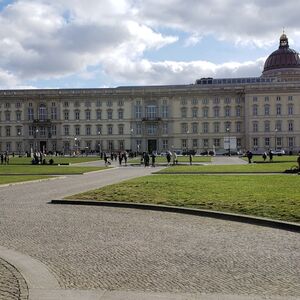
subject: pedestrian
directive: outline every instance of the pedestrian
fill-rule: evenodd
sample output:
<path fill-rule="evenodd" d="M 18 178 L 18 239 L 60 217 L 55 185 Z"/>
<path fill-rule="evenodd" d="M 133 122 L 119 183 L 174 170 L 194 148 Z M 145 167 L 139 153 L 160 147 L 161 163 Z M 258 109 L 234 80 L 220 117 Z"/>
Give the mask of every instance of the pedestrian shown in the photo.
<path fill-rule="evenodd" d="M 154 152 L 152 152 L 151 157 L 151 161 L 152 167 L 155 167 L 155 160 L 156 156 Z"/>
<path fill-rule="evenodd" d="M 298 165 L 298 169 L 300 172 L 300 153 L 299 151 L 297 161 Z"/>
<path fill-rule="evenodd" d="M 171 159 L 171 153 L 168 151 L 166 155 L 167 161 L 167 165 L 170 165 Z"/>
<path fill-rule="evenodd" d="M 148 167 L 149 165 L 150 158 L 148 153 L 146 152 L 145 151 L 144 162 L 145 167 Z"/>
<path fill-rule="evenodd" d="M 123 155 L 124 159 L 125 166 L 127 166 L 128 154 L 126 150 Z"/>
<path fill-rule="evenodd" d="M 1 157 L 1 164 L 3 164 L 4 160 L 4 156 L 2 152 Z"/>
<path fill-rule="evenodd" d="M 193 154 L 189 153 L 189 160 L 191 166 L 192 164 L 192 155 Z"/>
<path fill-rule="evenodd" d="M 271 149 L 269 152 L 269 157 L 271 163 L 273 159 L 273 153 Z"/>
<path fill-rule="evenodd" d="M 108 164 L 108 158 L 106 152 L 104 152 L 104 156 L 103 154 L 104 158 L 105 165 L 107 168 Z"/>
<path fill-rule="evenodd" d="M 123 155 L 122 156 L 121 152 L 119 152 L 118 157 L 120 167 L 122 165 Z"/>
<path fill-rule="evenodd" d="M 267 153 L 265 151 L 262 156 L 265 163 L 267 157 Z"/>
<path fill-rule="evenodd" d="M 252 152 L 249 150 L 245 153 L 247 154 L 248 162 L 249 164 L 253 162 L 251 161 L 253 156 Z"/>
<path fill-rule="evenodd" d="M 173 165 L 177 164 L 178 163 L 177 156 L 177 155 L 174 151 L 172 155 L 173 161 Z"/>

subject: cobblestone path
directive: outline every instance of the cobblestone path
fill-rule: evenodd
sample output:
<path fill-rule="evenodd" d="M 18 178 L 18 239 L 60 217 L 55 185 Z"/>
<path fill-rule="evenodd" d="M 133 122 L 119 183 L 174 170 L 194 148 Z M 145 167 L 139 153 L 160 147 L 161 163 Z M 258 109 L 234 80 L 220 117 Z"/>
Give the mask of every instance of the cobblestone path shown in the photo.
<path fill-rule="evenodd" d="M 25 281 L 21 274 L 11 265 L 4 260 L 0 258 L 0 300 L 27 300 L 28 298 L 28 289 Z"/>
<path fill-rule="evenodd" d="M 119 208 L 51 205 L 50 200 L 128 178 L 150 173 L 150 169 L 129 167 L 81 176 L 71 176 L 61 179 L 37 183 L 30 183 L 0 188 L 0 245 L 24 253 L 44 263 L 57 278 L 62 288 L 83 289 L 105 289 L 109 290 L 165 292 L 212 293 L 243 295 L 288 296 L 300 296 L 300 241 L 299 234 L 286 231 L 208 218 L 170 213 Z"/>

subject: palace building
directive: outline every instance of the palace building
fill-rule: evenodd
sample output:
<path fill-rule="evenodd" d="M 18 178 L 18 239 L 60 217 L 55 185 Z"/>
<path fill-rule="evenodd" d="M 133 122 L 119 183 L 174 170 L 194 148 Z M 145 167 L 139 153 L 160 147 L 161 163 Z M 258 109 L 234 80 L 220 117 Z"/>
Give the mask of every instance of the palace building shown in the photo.
<path fill-rule="evenodd" d="M 258 153 L 270 149 L 300 152 L 300 61 L 298 53 L 289 47 L 287 36 L 282 33 L 278 50 L 274 51 L 267 59 L 261 77 L 215 79 L 203 78 L 190 85 L 137 86 L 110 88 L 72 89 L 0 90 L 0 151 L 18 154 L 35 151 L 70 153 L 131 150 L 139 152 L 146 151 L 156 151 L 160 152 L 174 149 L 193 150 L 200 152 L 214 150 L 221 150 L 228 148 L 245 151 L 250 150 Z"/>

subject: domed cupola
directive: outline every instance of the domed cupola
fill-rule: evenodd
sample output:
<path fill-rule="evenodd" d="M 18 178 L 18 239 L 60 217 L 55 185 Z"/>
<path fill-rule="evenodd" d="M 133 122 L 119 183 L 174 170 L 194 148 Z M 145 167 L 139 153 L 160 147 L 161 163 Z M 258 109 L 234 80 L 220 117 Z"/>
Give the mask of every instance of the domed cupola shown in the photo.
<path fill-rule="evenodd" d="M 288 38 L 284 32 L 280 37 L 280 41 L 278 50 L 274 51 L 266 60 L 264 65 L 264 69 L 262 75 L 265 76 L 275 76 L 280 70 L 280 73 L 287 71 L 295 71 L 300 72 L 300 61 L 299 54 L 294 50 L 289 47 Z"/>

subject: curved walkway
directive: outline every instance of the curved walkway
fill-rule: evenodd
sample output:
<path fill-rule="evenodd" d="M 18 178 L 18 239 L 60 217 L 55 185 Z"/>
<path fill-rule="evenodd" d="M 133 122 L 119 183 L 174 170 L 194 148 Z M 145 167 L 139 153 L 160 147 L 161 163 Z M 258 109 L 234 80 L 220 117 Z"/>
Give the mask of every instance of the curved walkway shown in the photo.
<path fill-rule="evenodd" d="M 276 229 L 194 216 L 187 216 L 173 213 L 133 210 L 122 208 L 71 206 L 58 206 L 47 204 L 50 200 L 138 176 L 151 174 L 152 168 L 126 167 L 79 176 L 68 176 L 60 180 L 3 187 L 0 187 L 0 242 L 2 253 L 12 251 L 41 263 L 55 280 L 54 286 L 35 287 L 30 278 L 30 268 L 16 262 L 16 266 L 28 282 L 30 299 L 202 299 L 300 299 L 300 243 L 299 234 Z"/>

